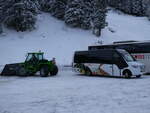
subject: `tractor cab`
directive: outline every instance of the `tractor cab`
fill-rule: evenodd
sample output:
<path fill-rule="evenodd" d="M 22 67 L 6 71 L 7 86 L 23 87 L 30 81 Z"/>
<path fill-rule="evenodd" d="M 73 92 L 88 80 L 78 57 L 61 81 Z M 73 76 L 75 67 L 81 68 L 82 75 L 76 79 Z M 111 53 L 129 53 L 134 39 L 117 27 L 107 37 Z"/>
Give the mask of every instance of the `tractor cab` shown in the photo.
<path fill-rule="evenodd" d="M 33 62 L 37 61 L 44 60 L 43 54 L 45 53 L 42 52 L 38 52 L 40 53 L 28 53 L 26 58 L 25 62 L 32 62 L 33 60 Z"/>

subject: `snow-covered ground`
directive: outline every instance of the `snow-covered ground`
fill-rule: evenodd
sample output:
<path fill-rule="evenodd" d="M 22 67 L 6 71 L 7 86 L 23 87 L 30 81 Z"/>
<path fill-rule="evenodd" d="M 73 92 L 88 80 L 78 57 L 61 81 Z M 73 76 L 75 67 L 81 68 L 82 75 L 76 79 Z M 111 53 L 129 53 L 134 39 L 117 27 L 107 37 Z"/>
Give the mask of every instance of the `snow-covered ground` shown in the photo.
<path fill-rule="evenodd" d="M 150 76 L 144 76 L 139 79 L 131 79 L 100 77 L 94 77 L 82 76 L 78 75 L 70 70 L 61 70 L 57 76 L 45 78 L 39 77 L 0 77 L 0 113 L 149 113 L 150 111 L 150 82 Z"/>
<path fill-rule="evenodd" d="M 144 76 L 139 79 L 132 79 L 97 77 L 92 77 L 82 76 L 78 75 L 71 70 L 66 68 L 60 70 L 57 76 L 45 78 L 39 77 L 0 77 L 0 113 L 150 113 L 150 76 Z M 56 57 L 57 64 L 62 65 L 60 64 L 67 65 L 71 64 L 74 51 L 79 50 L 86 50 L 89 46 L 101 41 L 106 44 L 114 41 L 129 40 L 149 40 L 150 36 L 150 22 L 146 18 L 142 17 L 135 17 L 122 14 L 120 15 L 110 10 L 107 17 L 108 25 L 104 30 L 103 29 L 101 38 L 96 38 L 90 31 L 86 31 L 79 29 L 73 29 L 68 27 L 61 21 L 57 20 L 46 13 L 43 13 L 38 16 L 37 29 L 31 32 L 21 32 L 17 33 L 16 31 L 5 29 L 5 33 L 0 36 L 0 72 L 3 67 L 3 65 L 9 63 L 22 62 L 25 58 L 26 53 L 40 50 L 45 52 L 46 58 L 51 59 L 52 57 Z"/>
<path fill-rule="evenodd" d="M 24 61 L 26 53 L 29 52 L 43 50 L 45 53 L 46 58 L 51 59 L 52 57 L 56 57 L 57 63 L 60 64 L 71 64 L 74 51 L 79 50 L 87 50 L 89 45 L 91 45 L 96 44 L 96 43 L 101 41 L 104 43 L 110 43 L 114 41 L 125 40 L 149 40 L 150 28 L 150 22 L 144 17 L 136 17 L 123 14 L 120 15 L 112 11 L 109 11 L 107 18 L 108 26 L 102 31 L 102 35 L 99 39 L 93 35 L 92 35 L 91 31 L 87 31 L 79 29 L 73 29 L 66 26 L 63 21 L 58 20 L 50 16 L 50 14 L 44 13 L 40 14 L 38 17 L 37 26 L 36 24 L 37 29 L 31 32 L 21 32 L 17 33 L 16 31 L 5 29 L 5 33 L 2 35 L 0 35 L 0 65 L 3 65 L 7 63 L 11 63 Z M 116 32 L 111 32 L 112 30 Z"/>

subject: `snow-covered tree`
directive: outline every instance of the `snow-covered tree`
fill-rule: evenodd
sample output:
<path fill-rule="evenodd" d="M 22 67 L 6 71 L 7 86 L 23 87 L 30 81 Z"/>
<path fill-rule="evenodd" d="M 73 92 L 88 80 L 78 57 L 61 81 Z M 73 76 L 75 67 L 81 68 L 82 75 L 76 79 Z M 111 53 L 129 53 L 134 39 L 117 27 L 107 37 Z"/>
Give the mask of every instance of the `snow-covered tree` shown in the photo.
<path fill-rule="evenodd" d="M 5 2 L 1 1 L 0 2 L 0 20 L 2 19 L 3 13 L 3 3 Z M 0 22 L 1 22 L 2 21 L 0 21 Z"/>
<path fill-rule="evenodd" d="M 150 20 L 150 5 L 147 9 L 146 14 L 147 15 L 149 20 Z"/>
<path fill-rule="evenodd" d="M 52 15 L 57 18 L 62 19 L 64 19 L 65 11 L 67 3 L 67 0 L 56 0 L 52 3 L 51 10 L 50 8 L 51 15 Z"/>
<path fill-rule="evenodd" d="M 22 3 L 26 6 L 26 10 L 32 12 L 33 14 L 37 14 L 39 12 L 40 6 L 39 1 L 37 0 L 22 0 Z"/>
<path fill-rule="evenodd" d="M 91 25 L 93 25 L 92 22 L 93 17 L 94 7 L 93 8 L 95 1 L 91 0 L 84 0 L 84 2 L 82 6 L 84 8 L 82 8 L 84 11 L 84 20 L 83 18 L 81 28 L 86 29 L 90 29 L 94 26 Z"/>
<path fill-rule="evenodd" d="M 49 9 L 49 1 L 51 0 L 38 0 L 40 6 L 40 10 L 47 12 Z"/>
<path fill-rule="evenodd" d="M 66 9 L 65 16 L 65 23 L 70 26 L 73 27 L 79 27 L 85 29 L 90 29 L 92 28 L 94 34 L 98 36 L 100 36 L 101 30 L 101 29 L 105 27 L 106 8 L 107 4 L 106 0 L 70 0 L 69 2 L 68 0 L 68 5 Z"/>
<path fill-rule="evenodd" d="M 132 0 L 121 0 L 120 7 L 121 5 L 120 9 L 124 12 L 127 13 L 132 14 Z"/>
<path fill-rule="evenodd" d="M 101 34 L 101 29 L 103 29 L 105 27 L 106 23 L 106 13 L 107 9 L 106 11 L 107 3 L 107 1 L 103 0 L 93 0 L 94 2 L 93 11 L 92 15 L 93 13 L 92 18 L 92 24 L 93 34 L 97 35 L 95 36 L 100 36 Z"/>
<path fill-rule="evenodd" d="M 142 1 L 143 0 L 132 0 L 132 13 L 138 16 L 143 15 Z"/>
<path fill-rule="evenodd" d="M 9 14 L 8 15 L 5 20 L 5 24 L 9 27 L 14 28 L 18 31 L 25 31 L 29 29 L 33 29 L 34 27 L 35 21 L 36 23 L 36 18 L 34 14 L 32 12 L 28 11 L 26 11 L 26 5 L 22 3 L 17 3 L 13 5 L 8 11 Z"/>
<path fill-rule="evenodd" d="M 7 27 L 10 27 L 16 29 L 18 31 L 25 31 L 31 29 L 33 29 L 36 21 L 36 15 L 38 10 L 38 6 L 36 6 L 36 0 L 5 0 L 5 4 L 4 5 L 3 10 L 6 16 L 5 17 L 4 22 Z"/>
<path fill-rule="evenodd" d="M 70 26 L 73 27 L 81 27 L 82 22 L 84 19 L 84 17 L 85 13 L 83 9 L 84 4 L 83 0 L 70 0 L 68 3 L 65 14 L 65 23 Z"/>
<path fill-rule="evenodd" d="M 39 0 L 40 4 L 41 4 L 41 8 L 43 11 L 50 12 L 52 16 L 53 16 L 60 19 L 64 19 L 65 11 L 67 3 L 67 0 Z"/>
<path fill-rule="evenodd" d="M 120 9 L 121 5 L 121 0 L 108 0 L 109 5 L 118 9 Z"/>
<path fill-rule="evenodd" d="M 141 16 L 145 15 L 145 13 L 147 5 L 147 1 L 150 1 L 150 0 L 108 0 L 110 6 L 111 6 L 117 9 L 121 10 L 126 13 L 131 14 L 138 15 L 136 16 Z"/>
<path fill-rule="evenodd" d="M 2 20 L 3 16 L 2 11 L 2 7 L 0 3 L 0 34 L 3 32 L 2 27 L 2 22 L 3 18 Z"/>
<path fill-rule="evenodd" d="M 150 18 L 150 0 L 143 0 L 143 4 L 142 2 L 143 7 L 143 11 L 146 16 L 148 16 L 149 20 Z"/>

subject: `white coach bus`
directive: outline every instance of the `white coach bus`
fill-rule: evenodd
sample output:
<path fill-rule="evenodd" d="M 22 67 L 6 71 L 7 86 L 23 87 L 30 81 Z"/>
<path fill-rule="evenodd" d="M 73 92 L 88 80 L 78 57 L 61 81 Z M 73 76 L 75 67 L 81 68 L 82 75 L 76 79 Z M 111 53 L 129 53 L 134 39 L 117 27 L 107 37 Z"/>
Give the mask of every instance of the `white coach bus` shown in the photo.
<path fill-rule="evenodd" d="M 134 58 L 126 51 L 122 49 L 102 49 L 98 50 L 82 51 L 79 51 L 75 52 L 74 59 L 73 67 L 76 69 L 74 70 L 83 74 L 90 75 L 94 75 L 111 76 L 117 76 L 129 78 L 134 76 L 137 77 L 141 77 L 142 73 L 143 75 L 144 66 L 142 63 L 136 62 Z"/>
<path fill-rule="evenodd" d="M 145 66 L 145 73 L 150 73 L 150 41 L 121 41 L 119 42 L 115 42 L 112 44 L 106 45 L 90 46 L 89 45 L 88 50 L 92 50 L 107 49 L 124 49 L 128 52 L 138 61 L 144 64 Z"/>

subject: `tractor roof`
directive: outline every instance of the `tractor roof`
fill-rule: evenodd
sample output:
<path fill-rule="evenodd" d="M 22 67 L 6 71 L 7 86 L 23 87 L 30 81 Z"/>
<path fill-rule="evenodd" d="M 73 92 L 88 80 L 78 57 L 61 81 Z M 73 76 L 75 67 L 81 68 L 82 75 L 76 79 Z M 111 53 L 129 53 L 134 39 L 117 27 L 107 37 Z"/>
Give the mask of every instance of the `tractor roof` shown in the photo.
<path fill-rule="evenodd" d="M 27 53 L 30 54 L 44 54 L 44 52 L 30 52 L 32 53 Z"/>

